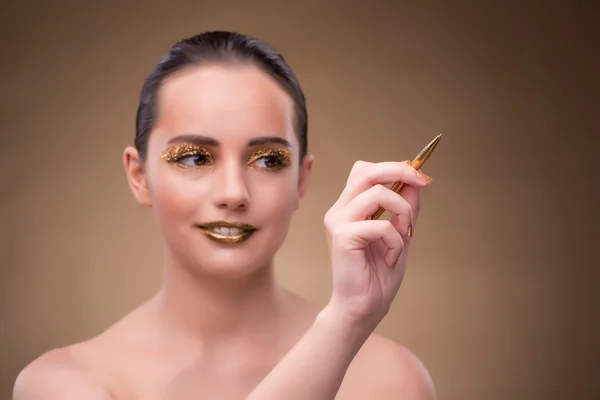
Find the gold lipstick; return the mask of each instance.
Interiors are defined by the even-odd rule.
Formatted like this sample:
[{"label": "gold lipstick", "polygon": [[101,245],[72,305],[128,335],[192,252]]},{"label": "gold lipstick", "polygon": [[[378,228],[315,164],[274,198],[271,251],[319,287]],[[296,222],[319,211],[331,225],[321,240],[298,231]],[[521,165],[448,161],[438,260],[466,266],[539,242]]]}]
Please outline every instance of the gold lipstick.
[{"label": "gold lipstick", "polygon": [[[416,157],[411,163],[411,166],[417,170],[419,170],[430,156],[442,137],[442,133],[433,139]],[[404,185],[404,182],[397,182],[392,185],[390,189],[398,194]],[[385,209],[381,207],[371,216],[372,221],[373,220],[379,219],[382,214],[384,213]]]},{"label": "gold lipstick", "polygon": [[198,229],[209,238],[215,241],[223,243],[233,244],[242,242],[250,238],[257,229],[253,226],[245,223],[237,222],[218,221],[196,226]]}]

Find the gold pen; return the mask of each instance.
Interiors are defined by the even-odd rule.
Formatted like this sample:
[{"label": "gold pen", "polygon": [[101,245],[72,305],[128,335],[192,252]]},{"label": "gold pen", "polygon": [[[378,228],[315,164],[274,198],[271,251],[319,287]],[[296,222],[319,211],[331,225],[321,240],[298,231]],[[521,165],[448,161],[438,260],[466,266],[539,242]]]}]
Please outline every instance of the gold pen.
[{"label": "gold pen", "polygon": [[[411,163],[411,166],[417,170],[419,170],[432,153],[435,148],[442,137],[442,133],[433,139],[416,157]],[[395,182],[390,189],[395,192],[399,193],[404,184],[403,182]],[[382,214],[384,213],[385,209],[381,207],[371,216],[372,221],[373,220],[379,219]]]}]

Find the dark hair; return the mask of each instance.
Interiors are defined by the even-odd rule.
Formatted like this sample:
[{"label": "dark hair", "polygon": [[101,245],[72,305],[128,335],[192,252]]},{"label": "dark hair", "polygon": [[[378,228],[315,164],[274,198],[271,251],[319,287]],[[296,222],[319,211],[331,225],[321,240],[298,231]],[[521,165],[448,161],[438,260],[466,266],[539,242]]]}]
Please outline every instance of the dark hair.
[{"label": "dark hair", "polygon": [[249,62],[255,64],[279,82],[292,98],[295,105],[295,125],[300,145],[300,161],[307,152],[307,129],[308,123],[305,97],[298,81],[291,69],[280,54],[268,44],[251,37],[236,32],[218,31],[210,31],[177,42],[170,50],[158,63],[145,80],[141,93],[136,119],[136,130],[134,143],[142,159],[145,159],[149,135],[155,124],[157,109],[156,110],[158,92],[164,80],[171,75],[188,67],[196,66],[204,62]]}]

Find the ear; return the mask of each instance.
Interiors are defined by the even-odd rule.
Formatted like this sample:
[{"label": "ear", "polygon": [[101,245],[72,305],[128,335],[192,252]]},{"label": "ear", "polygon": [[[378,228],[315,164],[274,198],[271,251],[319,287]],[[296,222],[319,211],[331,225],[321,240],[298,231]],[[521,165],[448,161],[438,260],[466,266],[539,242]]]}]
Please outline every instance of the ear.
[{"label": "ear", "polygon": [[298,185],[298,195],[294,209],[296,210],[300,207],[300,202],[304,197],[308,189],[314,158],[311,154],[306,154],[300,167]]},{"label": "ear", "polygon": [[145,207],[151,207],[152,203],[145,170],[143,161],[140,157],[136,148],[132,146],[128,146],[125,150],[123,156],[123,162],[129,186],[135,198],[139,204]]}]

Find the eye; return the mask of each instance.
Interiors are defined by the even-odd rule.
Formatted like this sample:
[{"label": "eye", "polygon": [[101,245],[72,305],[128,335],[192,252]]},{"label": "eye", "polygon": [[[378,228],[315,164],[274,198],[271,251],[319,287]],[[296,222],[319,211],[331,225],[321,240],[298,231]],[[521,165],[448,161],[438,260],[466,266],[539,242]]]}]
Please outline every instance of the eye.
[{"label": "eye", "polygon": [[270,171],[278,171],[290,165],[291,159],[288,149],[274,149],[270,148],[257,151],[251,157],[248,164],[253,168]]},{"label": "eye", "polygon": [[183,144],[170,149],[162,154],[161,157],[162,158],[169,163],[178,165],[178,166],[186,168],[203,167],[211,166],[213,160],[209,152],[205,149],[193,144]]},{"label": "eye", "polygon": [[199,154],[195,155],[185,156],[176,161],[177,163],[182,164],[188,167],[205,166],[209,165],[210,164],[210,160],[208,155],[204,154]]},{"label": "eye", "polygon": [[283,165],[282,161],[279,157],[275,156],[263,156],[255,161],[254,164],[260,168],[264,168],[271,169],[275,168],[280,167]]}]

